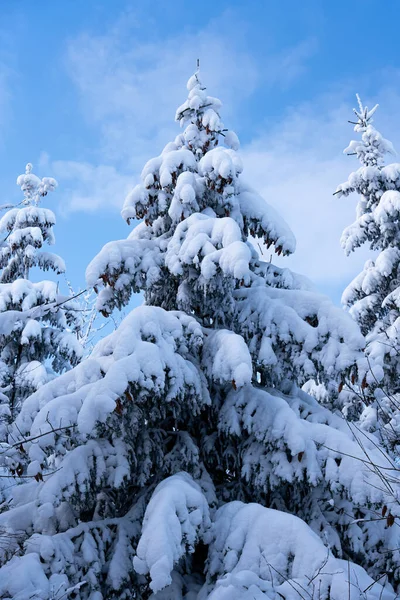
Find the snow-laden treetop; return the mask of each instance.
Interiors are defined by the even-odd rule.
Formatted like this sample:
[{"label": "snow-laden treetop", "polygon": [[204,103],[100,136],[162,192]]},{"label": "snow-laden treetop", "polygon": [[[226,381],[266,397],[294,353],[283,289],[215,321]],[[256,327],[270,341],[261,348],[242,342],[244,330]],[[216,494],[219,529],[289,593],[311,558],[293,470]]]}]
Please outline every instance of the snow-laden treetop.
[{"label": "snow-laden treetop", "polygon": [[[208,95],[197,73],[188,80],[188,98],[177,110],[176,119],[184,130],[173,142],[167,144],[161,155],[147,162],[141,174],[142,182],[136,186],[126,199],[122,214],[128,223],[135,218],[144,220],[143,224],[134,230],[126,244],[110,245],[90,264],[87,273],[88,283],[94,285],[103,280],[104,290],[100,293],[98,307],[106,313],[126,303],[132,291],[145,290],[146,302],[159,304],[168,309],[186,307],[199,312],[196,308],[205,288],[228,274],[232,274],[235,288],[239,282],[246,286],[257,279],[258,258],[247,239],[249,234],[263,238],[267,246],[274,244],[277,253],[289,254],[295,250],[295,239],[287,224],[262,198],[240,179],[242,164],[237,152],[239,142],[236,134],[224,128],[219,113],[220,101]],[[199,276],[196,286],[200,290],[197,294],[189,293],[188,286],[193,278],[190,271]],[[152,269],[143,263],[144,253],[148,257],[151,252]],[[170,291],[165,295],[165,275]],[[132,260],[132,248],[135,244],[137,247]],[[221,139],[226,147],[219,146]],[[222,319],[217,310],[216,318]]]},{"label": "snow-laden treetop", "polygon": [[358,94],[356,94],[359,108],[353,110],[357,118],[357,122],[352,122],[354,125],[354,131],[363,135],[361,141],[357,140],[352,140],[347,148],[343,152],[348,155],[355,154],[362,164],[367,167],[372,166],[381,167],[384,163],[384,155],[387,153],[395,154],[392,143],[384,138],[372,125],[373,120],[372,117],[376,111],[379,105],[377,103],[370,111],[367,106],[364,107]]},{"label": "snow-laden treetop", "polygon": [[0,268],[2,272],[0,278],[1,283],[9,283],[21,278],[28,279],[30,267],[38,267],[44,271],[51,270],[57,273],[63,273],[65,269],[65,263],[61,258],[53,253],[41,251],[42,246],[46,243],[50,245],[54,244],[53,227],[55,223],[55,215],[51,210],[39,207],[40,200],[58,186],[55,179],[47,177],[41,179],[32,173],[32,163],[27,163],[25,172],[16,179],[25,197],[18,206],[8,210],[0,220],[0,233],[5,236],[0,248]]},{"label": "snow-laden treetop", "polygon": [[242,180],[242,162],[237,152],[239,142],[236,134],[224,128],[219,114],[221,102],[207,94],[197,71],[187,82],[188,98],[177,110],[176,118],[183,130],[173,142],[167,144],[159,156],[148,161],[142,172],[141,181],[127,197],[122,212],[125,220],[144,219],[126,239],[107,244],[86,270],[87,282],[99,291],[97,306],[105,314],[128,303],[132,292],[144,292],[146,304],[159,306],[167,310],[181,310],[196,317],[206,327],[226,326],[245,336],[251,345],[254,359],[261,373],[268,372],[268,381],[283,382],[288,373],[308,371],[305,377],[314,375],[322,360],[330,382],[356,362],[363,344],[356,327],[328,302],[305,289],[304,279],[288,271],[261,261],[254,247],[248,240],[249,236],[257,237],[268,247],[273,245],[277,254],[289,254],[295,250],[295,239],[287,224],[263,198]]},{"label": "snow-laden treetop", "polygon": [[17,181],[17,185],[19,185],[24,193],[23,205],[38,205],[42,197],[46,196],[49,191],[54,191],[58,184],[54,178],[49,177],[45,177],[41,179],[32,173],[33,167],[32,163],[28,163],[25,168],[25,173],[18,176]]}]

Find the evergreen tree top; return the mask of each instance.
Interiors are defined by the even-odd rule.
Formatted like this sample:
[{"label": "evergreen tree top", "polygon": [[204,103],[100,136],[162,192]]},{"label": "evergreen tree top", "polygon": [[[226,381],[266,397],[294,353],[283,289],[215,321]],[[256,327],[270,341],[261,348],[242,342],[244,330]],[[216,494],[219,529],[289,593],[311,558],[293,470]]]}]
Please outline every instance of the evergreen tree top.
[{"label": "evergreen tree top", "polygon": [[58,184],[54,178],[49,177],[45,177],[41,179],[32,172],[34,166],[30,163],[27,163],[24,174],[18,176],[17,181],[17,185],[19,185],[24,194],[23,204],[26,205],[37,206],[41,200],[42,197],[46,196],[49,191],[54,191]]},{"label": "evergreen tree top", "polygon": [[57,186],[56,180],[50,177],[45,177],[41,179],[32,172],[32,163],[27,163],[25,173],[17,177],[17,183],[24,195],[22,202],[17,206],[7,211],[0,220],[0,233],[6,235],[0,247],[0,265],[1,271],[0,282],[8,283],[20,278],[29,279],[29,272],[32,267],[38,267],[44,271],[51,270],[58,274],[65,272],[65,264],[62,258],[53,253],[45,252],[41,250],[45,243],[53,246],[54,240],[53,226],[56,221],[53,211],[39,206],[42,198],[50,192],[55,190]]},{"label": "evergreen tree top", "polygon": [[[200,312],[203,304],[201,288],[205,286],[210,290],[220,284],[231,287],[215,316],[220,323],[219,315],[224,312],[228,315],[232,304],[231,293],[234,288],[253,283],[273,272],[272,266],[261,267],[257,254],[247,237],[258,238],[269,247],[273,245],[277,254],[287,255],[295,250],[295,238],[289,227],[271,206],[244,181],[241,175],[243,167],[237,151],[239,144],[236,134],[225,128],[219,114],[221,102],[207,94],[197,71],[188,81],[188,98],[177,110],[176,119],[184,130],[172,142],[168,143],[160,155],[148,161],[141,174],[141,181],[126,198],[121,216],[129,223],[133,219],[142,219],[143,223],[132,232],[127,241],[109,244],[87,268],[87,282],[102,288],[97,307],[107,315],[116,307],[125,305],[133,291],[142,290],[146,295],[146,301],[170,309],[183,308]],[[135,263],[140,262],[143,252],[150,253],[150,247],[153,259],[152,269],[137,277],[126,276],[138,267],[127,257],[135,252]],[[200,270],[196,298],[188,292],[190,277]],[[227,273],[234,274],[234,279],[228,282]],[[194,256],[197,260],[193,270],[191,266]]]},{"label": "evergreen tree top", "polygon": [[383,137],[372,125],[373,120],[372,117],[376,111],[379,105],[377,104],[370,110],[363,105],[358,93],[356,96],[358,101],[359,109],[352,108],[357,118],[357,122],[348,121],[354,125],[354,131],[362,134],[361,139],[357,141],[352,140],[349,145],[344,151],[345,154],[357,156],[361,163],[367,167],[382,167],[384,164],[384,157],[386,153],[395,154],[394,148],[391,142]]},{"label": "evergreen tree top", "polygon": [[367,126],[372,124],[373,121],[372,117],[376,111],[379,106],[377,103],[370,111],[368,107],[363,105],[359,94],[355,94],[358,102],[358,110],[353,107],[353,111],[358,119],[358,120],[355,124],[354,131],[358,132],[362,132],[366,130]]}]

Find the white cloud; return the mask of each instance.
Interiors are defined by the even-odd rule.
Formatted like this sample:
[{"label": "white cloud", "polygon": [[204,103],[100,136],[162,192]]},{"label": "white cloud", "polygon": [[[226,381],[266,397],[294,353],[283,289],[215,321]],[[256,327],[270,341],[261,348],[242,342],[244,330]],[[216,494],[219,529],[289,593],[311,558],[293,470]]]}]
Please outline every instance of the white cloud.
[{"label": "white cloud", "polygon": [[59,212],[63,214],[76,211],[80,211],[92,213],[107,210],[115,211],[120,210],[125,196],[135,183],[133,177],[119,173],[114,166],[104,165],[95,166],[89,163],[73,161],[51,161],[49,156],[43,153],[39,161],[41,169],[46,169],[46,173],[56,178],[60,185],[59,196]]},{"label": "white cloud", "polygon": [[[149,157],[177,134],[173,121],[176,109],[185,99],[185,82],[195,69],[197,57],[201,59],[202,74],[210,92],[224,99],[224,118],[229,119],[235,115],[241,105],[261,83],[286,87],[302,74],[309,58],[316,50],[315,40],[307,40],[295,46],[271,54],[269,60],[260,64],[256,55],[247,49],[243,41],[243,26],[232,20],[229,12],[210,22],[205,29],[195,32],[184,31],[180,35],[150,41],[151,23],[130,21],[131,26],[127,27],[125,20],[121,18],[106,35],[100,36],[81,35],[69,43],[67,61],[69,72],[81,95],[86,114],[89,120],[97,124],[101,132],[103,156],[115,161],[124,161],[125,165],[141,168],[143,156]],[[150,31],[147,39],[143,40],[140,30]]]}]

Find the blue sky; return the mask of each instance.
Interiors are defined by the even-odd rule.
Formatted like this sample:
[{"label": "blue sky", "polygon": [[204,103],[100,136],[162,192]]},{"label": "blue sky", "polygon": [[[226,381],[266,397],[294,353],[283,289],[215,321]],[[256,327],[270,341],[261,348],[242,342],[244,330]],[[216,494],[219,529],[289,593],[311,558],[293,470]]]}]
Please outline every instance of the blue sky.
[{"label": "blue sky", "polygon": [[127,236],[129,230],[119,214],[126,192],[136,183],[145,161],[158,153],[180,130],[173,120],[176,106],[185,100],[185,85],[199,56],[203,80],[211,94],[222,99],[224,124],[237,131],[241,141],[245,176],[288,221],[298,239],[298,252],[283,263],[311,277],[320,289],[337,301],[345,285],[355,276],[368,255],[367,249],[347,259],[339,247],[340,231],[354,219],[356,197],[338,200],[331,193],[358,164],[341,153],[354,134],[348,123],[357,91],[367,104],[381,103],[374,123],[400,149],[399,103],[400,99],[400,75],[398,29],[400,8],[397,1],[274,1],[218,2],[93,0],[56,2],[51,0],[0,0],[0,173],[2,185],[2,203],[19,199],[19,191],[14,181],[29,160],[38,176],[56,176],[60,186],[45,204],[57,214],[55,251],[66,259],[69,277],[76,288],[83,285],[86,265],[104,243]]}]

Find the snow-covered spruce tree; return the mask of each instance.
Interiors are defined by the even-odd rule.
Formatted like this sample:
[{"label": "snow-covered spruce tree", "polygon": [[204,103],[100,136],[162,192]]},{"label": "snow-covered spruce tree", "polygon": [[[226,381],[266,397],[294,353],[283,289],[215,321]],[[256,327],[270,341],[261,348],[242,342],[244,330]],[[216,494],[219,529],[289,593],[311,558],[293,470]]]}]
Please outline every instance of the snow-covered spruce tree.
[{"label": "snow-covered spruce tree", "polygon": [[400,362],[400,163],[384,165],[385,154],[394,154],[393,146],[372,126],[372,117],[378,106],[370,110],[362,105],[358,96],[359,109],[353,109],[357,118],[354,130],[361,135],[361,140],[351,142],[344,152],[351,155],[356,155],[362,166],[350,175],[347,181],[338,187],[336,194],[346,196],[354,192],[360,195],[355,222],[344,231],[340,242],[347,255],[365,243],[378,253],[375,259],[367,261],[362,272],[353,280],[343,293],[342,301],[359,325],[366,338],[366,354],[370,368],[359,391],[368,406],[362,416],[365,426],[373,429],[377,427],[377,417],[385,427],[385,436],[393,448],[400,443],[400,386],[399,382]]},{"label": "snow-covered spruce tree", "polygon": [[[321,406],[297,387],[312,377],[326,383],[357,370],[364,377],[361,347],[365,343],[355,322],[326,299],[304,289],[304,279],[260,260],[246,237],[259,236],[279,254],[294,251],[294,238],[283,220],[242,180],[237,137],[224,129],[219,114],[221,102],[207,95],[197,72],[188,82],[189,97],[176,113],[184,131],[144,168],[141,182],[127,198],[123,211],[125,219],[143,219],[126,240],[108,243],[87,269],[88,284],[98,286],[98,309],[109,315],[115,306],[125,306],[134,292],[143,291],[146,305],[133,310],[111,335],[99,342],[89,358],[27,398],[10,434],[13,458],[29,481],[16,487],[8,509],[0,515],[5,542],[1,544],[0,597],[25,600],[35,595],[43,600],[73,597],[82,600],[204,600],[393,599],[387,577],[397,584],[400,534],[397,522],[398,507],[365,457],[391,472],[390,462],[366,433],[362,445],[357,443],[345,421]],[[381,580],[374,584],[363,568]]]},{"label": "snow-covered spruce tree", "polygon": [[59,274],[65,271],[64,261],[56,255],[42,250],[43,244],[54,244],[53,228],[55,217],[53,211],[38,206],[43,196],[55,189],[57,182],[52,178],[40,179],[32,173],[32,164],[27,164],[25,174],[19,176],[17,182],[25,196],[20,205],[9,210],[0,220],[0,233],[3,237],[0,250],[0,410],[3,429],[6,424],[16,416],[25,398],[35,391],[53,376],[78,363],[81,355],[81,347],[77,342],[75,333],[79,329],[80,317],[74,310],[76,303],[59,294],[57,283],[49,281],[32,282],[29,278],[33,267],[45,271],[50,270]]}]

